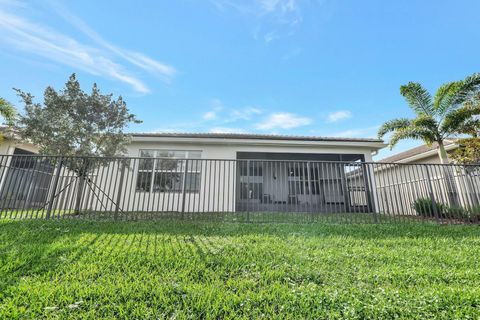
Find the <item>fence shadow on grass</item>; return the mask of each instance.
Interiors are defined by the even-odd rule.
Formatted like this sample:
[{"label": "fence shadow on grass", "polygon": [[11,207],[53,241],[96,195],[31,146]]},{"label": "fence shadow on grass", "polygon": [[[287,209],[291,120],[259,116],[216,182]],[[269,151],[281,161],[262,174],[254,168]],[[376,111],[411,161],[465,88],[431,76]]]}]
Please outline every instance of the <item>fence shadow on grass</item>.
[{"label": "fence shadow on grass", "polygon": [[0,239],[5,239],[1,251],[9,246],[26,244],[34,242],[38,244],[48,244],[54,242],[63,237],[68,237],[73,242],[84,234],[115,234],[124,235],[153,234],[184,237],[202,236],[207,237],[238,237],[254,235],[266,235],[281,238],[301,236],[302,237],[333,237],[338,236],[359,239],[368,239],[411,238],[432,237],[457,239],[469,235],[480,236],[480,227],[473,225],[459,225],[453,226],[430,223],[417,223],[355,224],[335,224],[313,223],[309,224],[269,223],[258,224],[238,223],[221,223],[209,221],[193,221],[178,219],[170,219],[166,220],[134,221],[117,221],[59,220],[24,220],[20,221],[0,220]]},{"label": "fence shadow on grass", "polygon": [[229,238],[241,238],[248,241],[262,235],[265,241],[287,241],[300,238],[348,238],[358,241],[375,239],[379,241],[399,239],[405,240],[426,238],[451,241],[459,241],[467,237],[480,238],[480,228],[476,226],[443,226],[436,224],[307,224],[263,224],[221,223],[190,221],[180,221],[114,222],[75,220],[56,220],[48,221],[36,220],[20,221],[0,220],[0,272],[7,276],[0,284],[0,292],[19,282],[22,277],[49,273],[58,274],[68,271],[71,265],[82,259],[92,259],[89,253],[94,252],[93,258],[106,259],[112,256],[120,256],[124,259],[140,259],[154,255],[155,259],[163,259],[167,256],[173,257],[180,256],[192,259],[204,260],[222,252],[222,247],[230,245]]}]

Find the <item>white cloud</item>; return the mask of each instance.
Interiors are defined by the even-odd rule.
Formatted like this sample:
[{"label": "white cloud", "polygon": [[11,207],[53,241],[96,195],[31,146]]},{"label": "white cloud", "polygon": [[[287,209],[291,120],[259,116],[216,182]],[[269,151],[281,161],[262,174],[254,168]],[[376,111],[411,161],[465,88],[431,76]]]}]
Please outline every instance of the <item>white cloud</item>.
[{"label": "white cloud", "polygon": [[127,50],[118,47],[108,42],[82,20],[69,12],[66,8],[55,2],[51,2],[51,4],[59,15],[65,20],[98,44],[122,58],[146,71],[161,77],[166,81],[167,81],[176,74],[176,70],[173,67],[155,60],[141,53]]},{"label": "white cloud", "polygon": [[225,108],[221,100],[217,98],[213,98],[215,99],[211,99],[210,106],[214,111],[219,111]]},{"label": "white cloud", "polygon": [[229,122],[232,122],[240,120],[249,120],[253,117],[252,116],[261,114],[262,112],[259,108],[253,107],[245,107],[247,108],[237,109],[233,110],[230,115],[230,119],[226,120]]},{"label": "white cloud", "polygon": [[223,12],[230,10],[237,12],[247,17],[255,18],[255,29],[253,33],[254,39],[263,39],[267,44],[273,41],[281,38],[286,35],[293,35],[293,28],[302,21],[302,15],[300,6],[297,0],[209,0],[218,9]]},{"label": "white cloud", "polygon": [[209,111],[205,113],[202,116],[203,119],[206,120],[212,120],[217,118],[217,115],[215,111]]},{"label": "white cloud", "polygon": [[211,99],[210,106],[210,110],[202,114],[202,119],[208,121],[216,120],[216,125],[222,125],[235,122],[241,121],[245,121],[250,120],[253,116],[258,115],[262,113],[261,109],[255,107],[249,106],[241,108],[232,108],[224,105],[224,103],[219,98]]},{"label": "white cloud", "polygon": [[267,44],[273,41],[278,39],[279,37],[275,31],[271,32],[270,32],[264,35],[264,39]]},{"label": "white cloud", "polygon": [[142,93],[150,92],[148,86],[118,61],[127,62],[156,75],[167,81],[173,77],[176,71],[173,67],[161,63],[138,52],[133,52],[116,47],[106,41],[79,19],[64,10],[58,10],[63,17],[68,17],[68,21],[100,46],[82,43],[72,37],[41,24],[33,22],[16,14],[7,13],[0,2],[0,42],[4,42],[9,47],[35,55],[41,56],[54,62],[87,72],[94,75],[107,77],[129,85],[136,91]]},{"label": "white cloud", "polygon": [[330,135],[334,137],[341,137],[362,138],[375,138],[377,137],[377,133],[380,126],[376,125],[378,126],[374,126],[363,128],[350,129],[348,130],[342,131],[331,134]]},{"label": "white cloud", "polygon": [[244,133],[247,132],[243,129],[239,128],[221,127],[214,127],[209,130],[209,132],[214,133]]},{"label": "white cloud", "polygon": [[294,114],[290,113],[281,112],[272,114],[267,118],[263,122],[257,123],[256,128],[260,130],[285,129],[290,129],[311,124],[313,122],[310,118],[298,116]]},{"label": "white cloud", "polygon": [[204,113],[202,116],[203,119],[209,121],[217,119],[220,111],[222,111],[224,108],[222,101],[219,99],[215,98],[211,100],[210,105],[211,110]]},{"label": "white cloud", "polygon": [[144,131],[139,132],[141,133],[184,133],[185,131],[179,128],[163,127],[162,128],[158,128],[154,130],[144,132]]},{"label": "white cloud", "polygon": [[352,113],[350,111],[342,110],[343,111],[338,111],[328,114],[327,119],[328,122],[335,122],[347,119],[352,117]]},{"label": "white cloud", "polygon": [[284,14],[298,10],[297,9],[297,1],[295,0],[257,0],[257,2],[260,6],[265,12],[276,12],[279,14]]}]

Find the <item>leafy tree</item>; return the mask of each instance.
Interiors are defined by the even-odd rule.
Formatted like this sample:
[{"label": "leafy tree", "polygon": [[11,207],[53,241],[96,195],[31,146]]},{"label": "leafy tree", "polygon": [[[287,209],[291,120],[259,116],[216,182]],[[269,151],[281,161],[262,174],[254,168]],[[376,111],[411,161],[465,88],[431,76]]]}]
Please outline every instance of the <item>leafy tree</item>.
[{"label": "leafy tree", "polygon": [[19,133],[22,138],[38,146],[41,154],[57,156],[62,156],[62,163],[77,174],[79,183],[76,206],[77,212],[79,209],[85,182],[88,181],[88,174],[95,164],[107,164],[109,159],[95,159],[87,158],[92,156],[105,157],[110,157],[123,154],[131,138],[122,131],[131,123],[139,123],[135,116],[130,113],[125,102],[121,96],[113,100],[113,94],[102,94],[95,83],[89,95],[82,90],[76,76],[72,74],[62,90],[58,91],[49,86],[45,90],[43,104],[35,103],[32,95],[15,88],[25,107],[25,113],[19,117]]},{"label": "leafy tree", "polygon": [[[456,142],[460,145],[451,155],[451,157],[456,163],[461,164],[480,164],[480,140],[479,136],[480,132],[480,117],[474,116],[465,123],[462,130],[465,134],[472,136],[472,138],[468,138],[460,139]],[[471,110],[480,109],[480,93],[475,95],[474,99],[465,103],[465,106]]]},{"label": "leafy tree", "polygon": [[459,148],[454,151],[451,155],[451,157],[456,163],[461,164],[480,164],[480,138],[469,138],[467,139],[462,139],[458,140]]},{"label": "leafy tree", "polygon": [[480,105],[471,102],[480,91],[480,73],[476,73],[462,80],[446,83],[438,89],[434,97],[419,83],[411,82],[400,87],[400,92],[416,115],[414,119],[398,118],[385,122],[379,130],[378,134],[381,139],[388,133],[392,132],[389,143],[391,149],[402,139],[414,139],[421,140],[430,146],[435,141],[438,145],[438,152],[441,163],[448,163],[448,157],[444,145],[444,140],[465,134],[475,136],[478,129],[479,121],[476,116],[480,115]]},{"label": "leafy tree", "polygon": [[64,156],[99,156],[108,157],[122,154],[131,138],[122,131],[131,123],[139,123],[135,115],[131,114],[121,96],[116,99],[112,99],[112,94],[102,94],[95,83],[90,94],[85,93],[81,88],[76,76],[72,74],[62,90],[58,91],[51,87],[47,87],[44,93],[44,104],[35,103],[31,94],[15,89],[25,105],[25,113],[19,119],[19,132],[22,138],[26,139],[38,146],[41,154]]},{"label": "leafy tree", "polygon": [[[472,135],[476,134],[478,126],[478,115],[480,115],[480,106],[471,102],[480,91],[480,73],[476,73],[462,80],[446,83],[437,90],[434,97],[419,83],[411,82],[400,87],[400,92],[416,115],[414,119],[398,118],[385,122],[380,128],[378,134],[379,138],[383,138],[388,133],[392,133],[389,143],[391,149],[402,139],[414,139],[421,140],[429,145],[437,143],[438,154],[442,164],[448,164],[448,156],[444,144],[445,139],[467,134]],[[447,166],[444,170],[448,197],[450,202],[454,207],[459,205],[454,176]]]}]

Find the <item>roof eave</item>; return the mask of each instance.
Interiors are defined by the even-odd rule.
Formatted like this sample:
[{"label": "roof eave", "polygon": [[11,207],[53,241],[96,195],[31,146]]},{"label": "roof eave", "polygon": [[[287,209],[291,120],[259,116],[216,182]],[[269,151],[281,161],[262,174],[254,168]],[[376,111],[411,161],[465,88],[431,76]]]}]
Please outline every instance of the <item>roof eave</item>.
[{"label": "roof eave", "polygon": [[243,139],[235,138],[188,137],[171,136],[137,135],[132,135],[132,142],[161,142],[170,143],[174,142],[185,143],[217,144],[229,144],[240,145],[244,144],[255,145],[295,146],[319,146],[342,147],[348,146],[353,147],[358,147],[369,148],[373,150],[378,150],[387,146],[385,143],[373,140],[372,141],[352,140],[301,140],[277,139],[241,138]]}]

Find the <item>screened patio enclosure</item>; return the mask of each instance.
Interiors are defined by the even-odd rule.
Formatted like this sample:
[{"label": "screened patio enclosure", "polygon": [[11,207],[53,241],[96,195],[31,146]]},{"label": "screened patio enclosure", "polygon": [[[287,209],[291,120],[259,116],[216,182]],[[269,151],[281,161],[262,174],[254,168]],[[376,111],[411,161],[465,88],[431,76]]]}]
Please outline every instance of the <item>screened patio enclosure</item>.
[{"label": "screened patio enclosure", "polygon": [[364,160],[364,156],[359,154],[309,154],[237,152],[237,180],[236,211],[306,212],[372,212],[374,200],[370,192],[372,181],[369,177],[367,168],[361,165]]}]

